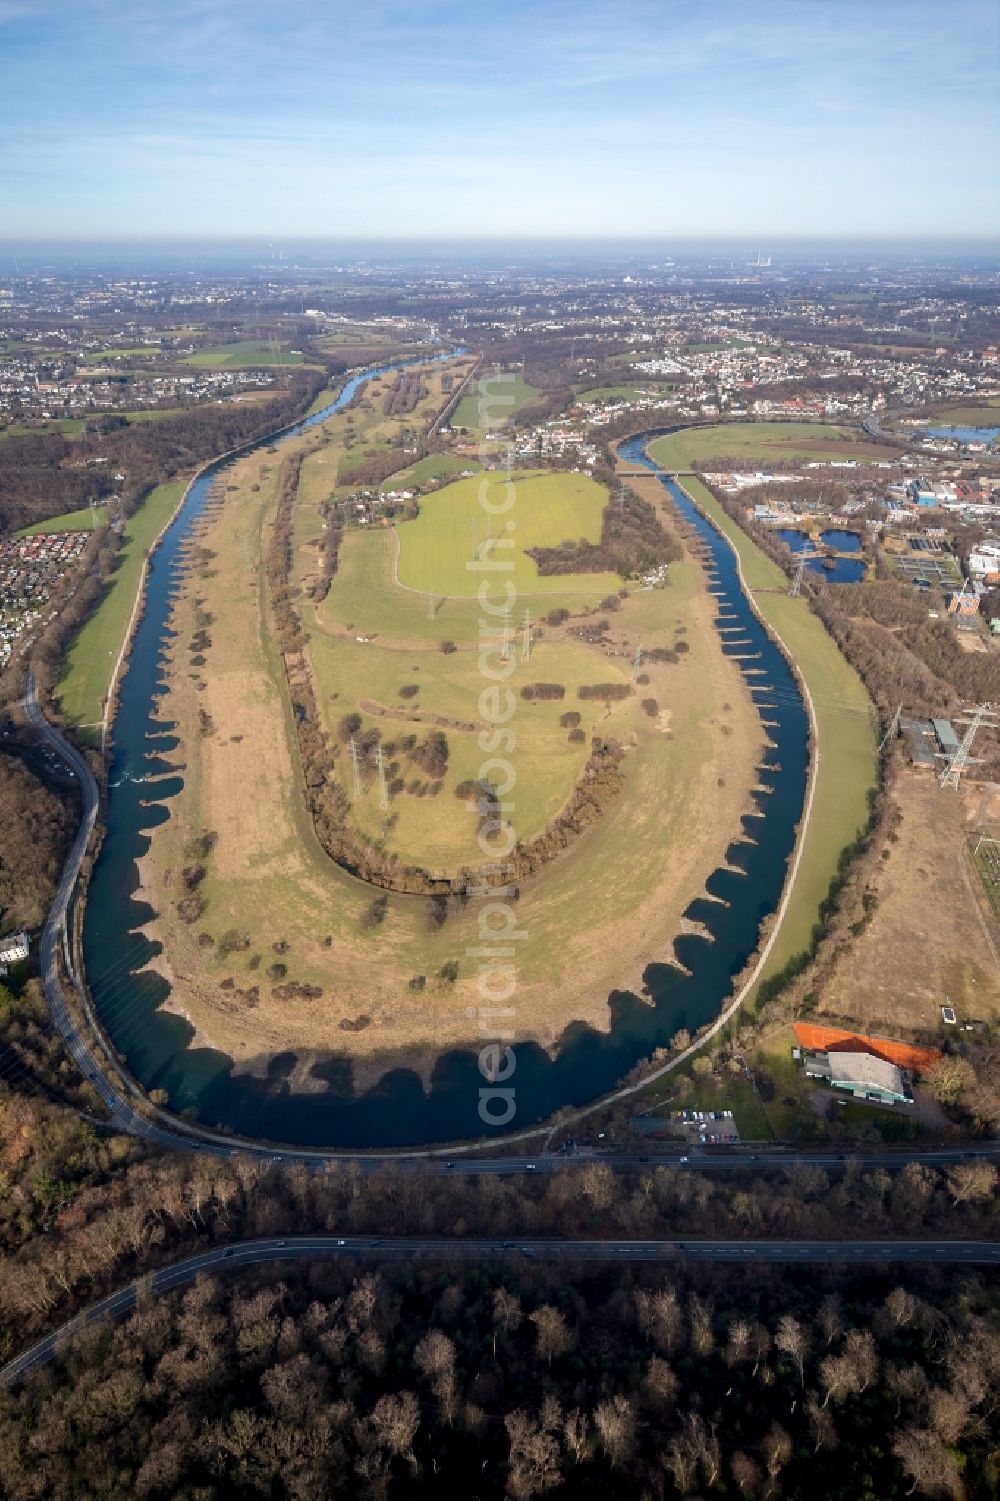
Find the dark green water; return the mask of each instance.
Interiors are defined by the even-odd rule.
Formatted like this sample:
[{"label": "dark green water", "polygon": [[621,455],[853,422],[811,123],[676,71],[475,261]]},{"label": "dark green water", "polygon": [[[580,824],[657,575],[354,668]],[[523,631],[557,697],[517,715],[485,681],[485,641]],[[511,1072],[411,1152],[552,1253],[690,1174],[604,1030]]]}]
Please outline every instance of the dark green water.
[{"label": "dark green water", "polygon": [[[207,1126],[225,1125],[247,1136],[304,1145],[388,1147],[474,1137],[485,1133],[478,1106],[483,1079],[472,1051],[442,1052],[427,1090],[413,1071],[395,1068],[372,1090],[355,1095],[348,1061],[332,1059],[320,1072],[329,1085],[323,1093],[291,1095],[286,1085],[295,1055],[275,1058],[266,1081],[233,1074],[227,1056],[191,1045],[192,1030],[183,1020],[158,1009],[169,991],[165,980],[140,970],[158,949],[135,930],[153,914],[136,899],[136,859],[149,847],[146,832],[168,817],[170,800],[183,785],[180,774],[146,785],[142,779],[165,769],[159,758],[178,747],[171,723],[158,718],[156,696],[163,686],[161,660],[171,599],[178,584],[181,548],[226,460],[203,474],[155,555],[148,576],[146,610],[137,629],[115,720],[107,833],[90,887],[83,935],[87,974],[102,1023],[134,1075],[148,1088],[163,1088],[174,1111],[191,1107]],[[723,652],[733,655],[760,654],[749,666],[764,670],[748,679],[770,741],[759,769],[759,782],[770,791],[755,794],[756,812],[744,818],[726,854],[729,868],[716,871],[686,913],[712,936],[681,936],[675,949],[686,971],[655,963],[644,974],[651,1001],[620,990],[609,995],[610,1030],[606,1034],[580,1022],[567,1028],[554,1058],[532,1043],[514,1041],[516,1113],[507,1130],[528,1126],[561,1106],[586,1103],[608,1090],[634,1065],[684,1027],[693,1029],[716,1016],[757,943],[761,924],[779,902],[807,784],[807,715],[792,672],[746,603],[728,544],[664,475],[660,478],[711,551],[710,588],[716,599]],[[359,382],[351,381],[335,404],[289,430],[289,437],[349,402]],[[659,471],[645,453],[646,436],[622,447],[625,460]],[[530,894],[518,906],[519,922],[531,934]],[[599,892],[580,891],[581,905],[598,900]]]}]

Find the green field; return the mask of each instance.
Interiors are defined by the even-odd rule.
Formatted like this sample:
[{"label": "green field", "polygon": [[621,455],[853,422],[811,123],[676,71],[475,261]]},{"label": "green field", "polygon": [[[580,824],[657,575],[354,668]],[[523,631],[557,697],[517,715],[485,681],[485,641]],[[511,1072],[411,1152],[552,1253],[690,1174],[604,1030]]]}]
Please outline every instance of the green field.
[{"label": "green field", "polygon": [[188,365],[203,368],[237,368],[251,366],[288,365],[298,365],[303,363],[303,354],[285,351],[269,340],[240,340],[232,343],[205,347],[186,357],[184,363]]},{"label": "green field", "polygon": [[539,389],[527,383],[519,373],[496,373],[485,378],[488,382],[485,397],[480,394],[481,377],[473,381],[460,401],[450,419],[451,428],[465,428],[477,433],[501,426],[541,394]]},{"label": "green field", "polygon": [[[86,507],[81,509],[60,515],[35,524],[17,533],[18,536],[30,536],[65,531],[90,530],[94,525],[95,518],[90,508]],[[106,518],[106,506],[96,506],[96,521],[98,525],[103,523]]]},{"label": "green field", "polygon": [[[482,578],[511,579],[520,595],[566,593],[567,579],[556,576],[540,576],[535,561],[526,555],[530,547],[553,547],[566,540],[585,539],[595,544],[600,539],[603,511],[608,501],[607,491],[587,476],[569,473],[515,471],[512,476],[515,501],[502,515],[489,515],[485,507],[502,507],[507,499],[506,473],[496,473],[457,482],[422,500],[419,517],[399,526],[398,580],[406,588],[427,594],[475,598]],[[511,548],[497,547],[494,557],[513,562],[513,570],[490,574],[470,569],[474,543],[480,553],[488,537],[513,541]],[[621,579],[609,572],[573,580],[573,589],[601,595],[616,591]]]},{"label": "green field", "polygon": [[145,554],[175,510],[184,490],[184,483],[177,482],[156,488],[127,522],[115,570],[98,607],[84,624],[68,652],[56,696],[62,712],[70,722],[93,729],[100,722],[112,672],[127,632]]},{"label": "green field", "polygon": [[703,428],[689,428],[656,440],[650,445],[650,455],[666,469],[677,471],[699,467],[716,458],[733,458],[766,465],[771,462],[855,458],[864,463],[875,456],[876,451],[871,445],[854,444],[846,429],[824,424],[800,422],[719,423]]},{"label": "green field", "polygon": [[698,480],[685,480],[684,490],[733,542],[741,561],[745,580],[764,618],[780,635],[810,690],[817,719],[819,742],[819,764],[813,808],[792,896],[762,979],[778,972],[795,956],[807,950],[820,907],[836,874],[839,855],[865,825],[868,817],[867,793],[876,783],[876,746],[873,709],[860,679],[804,600],[788,597],[786,576],[728,516],[719,503]]}]

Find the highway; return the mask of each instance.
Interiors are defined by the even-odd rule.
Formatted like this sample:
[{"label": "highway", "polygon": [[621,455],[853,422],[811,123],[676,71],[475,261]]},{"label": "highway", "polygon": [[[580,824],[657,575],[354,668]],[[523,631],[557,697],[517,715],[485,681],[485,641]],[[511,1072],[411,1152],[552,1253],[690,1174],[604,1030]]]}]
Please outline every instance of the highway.
[{"label": "highway", "polygon": [[244,1153],[276,1163],[302,1163],[317,1169],[336,1162],[354,1162],[367,1172],[389,1167],[449,1175],[468,1174],[490,1175],[550,1173],[598,1160],[619,1171],[637,1171],[660,1165],[683,1171],[717,1172],[782,1170],[795,1165],[809,1164],[833,1170],[843,1169],[849,1160],[863,1168],[897,1168],[912,1160],[943,1168],[968,1157],[984,1157],[1000,1162],[1000,1142],[964,1142],[952,1146],[898,1149],[879,1147],[851,1154],[783,1148],[693,1148],[682,1144],[637,1146],[624,1150],[583,1147],[570,1152],[546,1152],[544,1142],[551,1132],[545,1125],[504,1138],[502,1154],[475,1142],[437,1147],[401,1149],[380,1154],[358,1150],[286,1147],[229,1135],[183,1122],[149,1103],[107,1044],[92,1017],[82,1026],[67,1004],[56,961],[61,950],[84,1017],[88,1016],[90,1002],[83,984],[73,970],[67,939],[67,919],[86,849],[95,825],[100,803],[98,784],[85,758],[48,722],[39,705],[34,675],[30,674],[22,703],[26,718],[41,740],[73,771],[83,794],[83,816],[42,933],[40,948],[41,975],[52,1017],[81,1073],[89,1079],[108,1111],[108,1126],[168,1150],[201,1151],[227,1157]]},{"label": "highway", "polygon": [[905,1240],[820,1242],[765,1240],[642,1240],[450,1238],[384,1238],[364,1236],[302,1235],[243,1241],[197,1253],[123,1287],[58,1328],[0,1368],[0,1386],[10,1386],[33,1371],[51,1362],[64,1340],[97,1321],[120,1319],[135,1307],[138,1297],[161,1294],[192,1282],[201,1273],[263,1263],[305,1261],[328,1258],[415,1259],[458,1261],[536,1260],[576,1264],[583,1262],[621,1264],[668,1262],[876,1265],[927,1263],[967,1266],[1000,1266],[1000,1244],[975,1241],[919,1241]]}]

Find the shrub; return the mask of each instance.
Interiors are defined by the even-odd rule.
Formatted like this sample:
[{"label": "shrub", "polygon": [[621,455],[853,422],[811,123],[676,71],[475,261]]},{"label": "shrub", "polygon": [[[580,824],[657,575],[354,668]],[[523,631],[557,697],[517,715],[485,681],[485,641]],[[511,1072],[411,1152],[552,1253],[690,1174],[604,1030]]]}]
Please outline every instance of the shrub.
[{"label": "shrub", "polygon": [[398,690],[398,696],[406,701],[412,699],[420,692],[420,686],[417,684],[408,684],[401,686]]},{"label": "shrub", "polygon": [[566,690],[564,685],[556,683],[537,682],[532,684],[526,684],[521,689],[521,697],[526,700],[536,699],[545,701],[560,700],[564,698]]},{"label": "shrub", "polygon": [[355,712],[344,716],[340,720],[338,726],[338,736],[342,743],[346,743],[361,730],[362,722],[361,715]]},{"label": "shrub", "polygon": [[388,896],[382,893],[372,901],[361,918],[362,928],[370,930],[380,926],[385,919],[388,908]]},{"label": "shrub", "polygon": [[628,684],[610,683],[599,683],[590,685],[584,685],[578,688],[577,694],[580,699],[587,700],[598,699],[606,702],[622,700],[631,695],[632,689]]},{"label": "shrub", "polygon": [[545,617],[546,621],[550,626],[557,627],[569,618],[570,613],[568,609],[560,608],[551,609]]},{"label": "shrub", "polygon": [[562,728],[573,729],[580,725],[582,718],[581,714],[577,711],[568,711],[561,715],[559,723]]},{"label": "shrub", "polygon": [[250,936],[242,934],[236,928],[230,928],[218,939],[218,950],[220,954],[225,955],[249,949],[251,942]]},{"label": "shrub", "polygon": [[585,731],[581,728],[576,728],[571,730],[568,736],[569,743],[581,743],[585,741],[586,737]]},{"label": "shrub", "polygon": [[177,912],[182,921],[188,924],[196,922],[203,914],[207,905],[203,897],[197,893],[192,893],[177,904]]},{"label": "shrub", "polygon": [[659,711],[658,701],[652,697],[647,697],[642,700],[642,708],[649,717],[654,718],[658,715]]},{"label": "shrub", "polygon": [[266,973],[269,980],[276,982],[284,979],[288,972],[287,967],[283,962],[278,961],[270,965]]},{"label": "shrub", "polygon": [[448,655],[455,653],[457,648],[454,642],[450,640],[443,640],[440,644],[440,649],[443,654]]}]

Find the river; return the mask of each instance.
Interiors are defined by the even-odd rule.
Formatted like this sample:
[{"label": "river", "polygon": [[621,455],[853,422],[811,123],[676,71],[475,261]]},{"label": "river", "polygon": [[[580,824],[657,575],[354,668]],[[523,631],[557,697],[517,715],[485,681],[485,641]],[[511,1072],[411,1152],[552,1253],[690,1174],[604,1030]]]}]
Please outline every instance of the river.
[{"label": "river", "polygon": [[[240,1134],[298,1145],[387,1148],[481,1136],[478,1106],[481,1077],[473,1052],[442,1053],[427,1092],[414,1072],[397,1068],[366,1093],[353,1094],[348,1068],[329,1068],[330,1088],[324,1093],[290,1094],[286,1084],[292,1057],[275,1058],[269,1080],[233,1074],[229,1058],[211,1049],[191,1046],[192,1029],[183,1019],[160,1009],[170,987],[157,973],[143,968],[158,951],[137,929],[154,914],[134,896],[139,882],[135,862],[148,848],[147,832],[168,817],[170,800],[184,784],[162,758],[179,748],[172,724],[158,716],[170,606],[178,583],[184,545],[216,479],[235,461],[226,458],[200,475],[150,563],[143,611],[120,688],[110,769],[106,835],[90,884],[84,924],[84,952],[88,979],[102,1026],[146,1089],[163,1089],[174,1111],[191,1110],[205,1125],[228,1127]],[[708,880],[706,896],[691,903],[685,914],[708,933],[679,937],[674,949],[683,968],[654,963],[644,975],[650,1000],[622,991],[609,996],[611,1027],[606,1033],[579,1022],[570,1029],[554,1058],[533,1043],[516,1043],[516,1113],[509,1129],[528,1126],[563,1106],[587,1103],[611,1089],[625,1073],[683,1027],[692,1030],[716,1017],[758,942],[761,923],[779,903],[805,795],[808,767],[808,718],[793,672],[747,603],[730,546],[644,451],[651,433],[622,445],[623,459],[656,472],[711,553],[709,588],[716,598],[723,652],[753,661],[740,662],[770,740],[761,760],[754,811],[743,818],[721,867]],[[347,404],[361,383],[395,364],[351,379],[336,401],[264,444],[286,441]]]}]

